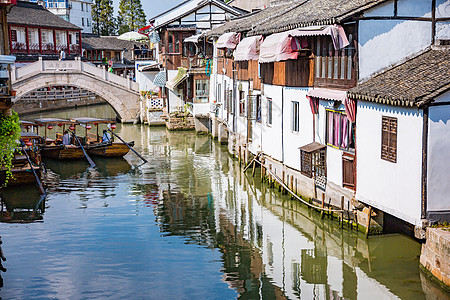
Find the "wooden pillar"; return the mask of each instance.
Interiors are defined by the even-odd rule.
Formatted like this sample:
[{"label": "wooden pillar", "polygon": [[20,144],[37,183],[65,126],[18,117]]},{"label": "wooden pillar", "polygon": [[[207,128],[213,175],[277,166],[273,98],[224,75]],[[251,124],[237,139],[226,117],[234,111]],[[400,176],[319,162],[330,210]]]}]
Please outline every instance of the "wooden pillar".
[{"label": "wooden pillar", "polygon": [[70,55],[70,35],[69,31],[66,31],[67,47],[67,54]]},{"label": "wooden pillar", "polygon": [[29,36],[29,34],[28,27],[25,27],[25,40],[26,40],[25,42],[27,50],[27,54],[30,54]]},{"label": "wooden pillar", "polygon": [[57,50],[56,37],[56,32],[57,31],[53,30],[53,39],[54,49],[54,53],[57,54]]},{"label": "wooden pillar", "polygon": [[9,34],[9,39],[10,53],[11,53],[13,52],[12,41],[11,26],[8,26]]},{"label": "wooden pillar", "polygon": [[39,53],[42,54],[42,35],[41,28],[38,28],[38,32],[39,46]]},{"label": "wooden pillar", "polygon": [[80,56],[82,56],[82,42],[81,35],[81,31],[78,31],[77,35],[79,40],[79,48]]}]

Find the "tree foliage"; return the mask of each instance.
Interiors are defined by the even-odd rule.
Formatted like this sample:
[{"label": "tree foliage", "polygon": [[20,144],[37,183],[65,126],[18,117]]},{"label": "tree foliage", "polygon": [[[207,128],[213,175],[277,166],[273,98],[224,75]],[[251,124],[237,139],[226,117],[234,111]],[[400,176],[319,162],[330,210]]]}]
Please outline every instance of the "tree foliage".
[{"label": "tree foliage", "polygon": [[113,0],[94,0],[92,7],[92,16],[94,28],[94,33],[104,36],[108,36],[116,34],[116,22],[114,16]]},{"label": "tree foliage", "polygon": [[117,22],[118,34],[120,34],[131,31],[134,31],[147,25],[146,16],[144,11],[140,0],[120,0],[119,7]]},{"label": "tree foliage", "polygon": [[21,136],[21,131],[19,117],[16,112],[12,111],[12,113],[9,117],[1,113],[0,114],[0,167],[6,174],[4,185],[8,184],[8,180],[12,178],[12,161],[14,157],[15,152],[19,145],[19,140]]}]

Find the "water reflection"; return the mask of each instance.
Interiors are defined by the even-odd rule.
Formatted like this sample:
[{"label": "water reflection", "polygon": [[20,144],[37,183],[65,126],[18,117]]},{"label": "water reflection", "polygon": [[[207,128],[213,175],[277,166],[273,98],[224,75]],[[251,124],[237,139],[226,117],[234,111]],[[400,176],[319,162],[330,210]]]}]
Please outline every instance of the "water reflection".
[{"label": "water reflection", "polygon": [[15,186],[4,189],[0,192],[1,202],[1,208],[0,221],[7,223],[29,223],[43,220],[43,215],[45,212],[45,199],[42,198],[36,186],[32,185],[26,185],[22,186]]},{"label": "water reflection", "polygon": [[169,132],[164,128],[124,125],[117,128],[117,132],[128,140],[136,141],[135,149],[149,159],[149,163],[142,166],[139,158],[128,153],[123,160],[95,159],[98,169],[89,169],[86,161],[46,163],[48,170],[45,181],[49,193],[45,213],[45,222],[12,227],[8,224],[0,224],[0,229],[8,259],[8,271],[0,296],[7,298],[29,299],[34,298],[80,298],[227,299],[235,298],[250,299],[382,299],[387,298],[422,299],[426,297],[444,299],[448,296],[419,273],[418,265],[419,243],[400,235],[373,237],[367,239],[353,231],[342,230],[336,222],[321,218],[316,213],[261,183],[258,172],[255,177],[242,173],[236,161],[231,159],[226,150],[206,136],[198,136],[191,132]]}]

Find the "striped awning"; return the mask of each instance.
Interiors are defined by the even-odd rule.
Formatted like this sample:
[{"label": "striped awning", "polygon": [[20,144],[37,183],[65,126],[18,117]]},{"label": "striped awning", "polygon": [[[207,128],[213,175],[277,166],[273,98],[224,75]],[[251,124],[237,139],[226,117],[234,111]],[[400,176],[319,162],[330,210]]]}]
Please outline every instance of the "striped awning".
[{"label": "striped awning", "polygon": [[222,49],[226,48],[227,49],[235,49],[240,39],[240,33],[230,32],[228,33],[226,33],[220,36],[216,44],[217,48]]}]

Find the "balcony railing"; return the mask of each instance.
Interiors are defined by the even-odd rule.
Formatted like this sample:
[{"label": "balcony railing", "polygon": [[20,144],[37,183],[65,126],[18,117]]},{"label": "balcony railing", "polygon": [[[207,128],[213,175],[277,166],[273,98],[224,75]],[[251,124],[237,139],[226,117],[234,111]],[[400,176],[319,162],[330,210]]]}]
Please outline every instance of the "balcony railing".
[{"label": "balcony railing", "polygon": [[154,56],[155,50],[153,49],[133,49],[133,56],[134,60],[155,60],[155,54]]}]

